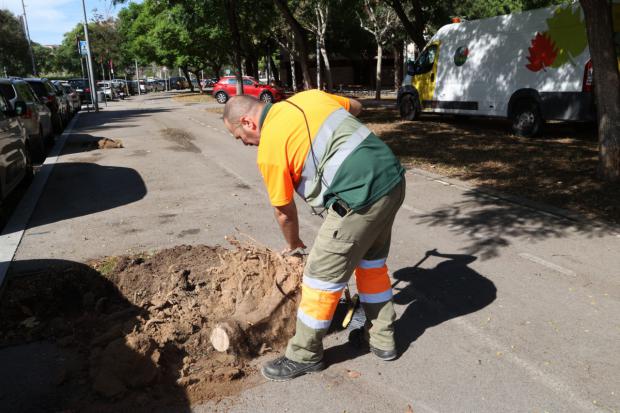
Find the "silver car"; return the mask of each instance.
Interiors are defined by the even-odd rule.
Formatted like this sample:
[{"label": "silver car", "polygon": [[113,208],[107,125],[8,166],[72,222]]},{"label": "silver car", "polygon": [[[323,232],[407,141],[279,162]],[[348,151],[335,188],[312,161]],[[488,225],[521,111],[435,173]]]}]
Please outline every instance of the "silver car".
[{"label": "silver car", "polygon": [[24,125],[29,136],[29,143],[33,159],[37,162],[42,162],[45,157],[45,148],[47,143],[53,141],[53,130],[51,112],[49,108],[43,103],[38,98],[27,82],[17,79],[0,79],[0,95],[3,95],[10,105],[11,109],[15,110],[16,103],[20,101],[26,103],[26,111],[19,116]]},{"label": "silver car", "polygon": [[28,109],[24,102],[17,102],[15,109],[11,108],[10,104],[0,94],[0,202],[4,200],[24,179],[30,179],[33,174],[33,169],[30,155],[28,147],[28,135],[19,117],[22,114]]}]

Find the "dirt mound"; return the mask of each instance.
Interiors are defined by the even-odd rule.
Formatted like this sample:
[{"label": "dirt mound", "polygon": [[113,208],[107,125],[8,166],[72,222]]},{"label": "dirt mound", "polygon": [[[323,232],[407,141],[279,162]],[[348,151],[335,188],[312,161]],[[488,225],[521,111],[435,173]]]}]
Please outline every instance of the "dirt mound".
[{"label": "dirt mound", "polygon": [[[104,258],[84,265],[76,264],[28,274],[13,274],[0,302],[0,346],[44,339],[56,341],[61,347],[80,355],[82,363],[65,374],[59,385],[59,393],[66,393],[61,408],[94,408],[93,401],[102,409],[142,406],[147,411],[151,402],[176,403],[169,398],[184,398],[188,404],[203,400],[217,400],[241,390],[255,370],[250,359],[272,349],[281,349],[293,332],[303,262],[296,257],[284,258],[264,248],[231,240],[234,250],[205,246],[181,246],[149,254]],[[213,327],[231,322],[240,328],[241,333],[226,354],[215,351],[209,339]]]}]

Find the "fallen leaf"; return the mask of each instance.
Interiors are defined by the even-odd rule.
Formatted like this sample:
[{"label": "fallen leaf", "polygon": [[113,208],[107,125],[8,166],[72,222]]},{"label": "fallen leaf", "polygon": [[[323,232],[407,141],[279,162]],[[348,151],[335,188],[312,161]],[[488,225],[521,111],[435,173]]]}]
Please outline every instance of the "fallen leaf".
[{"label": "fallen leaf", "polygon": [[351,370],[347,370],[347,374],[349,378],[354,378],[352,379],[359,378],[361,375],[361,373],[357,371]]}]

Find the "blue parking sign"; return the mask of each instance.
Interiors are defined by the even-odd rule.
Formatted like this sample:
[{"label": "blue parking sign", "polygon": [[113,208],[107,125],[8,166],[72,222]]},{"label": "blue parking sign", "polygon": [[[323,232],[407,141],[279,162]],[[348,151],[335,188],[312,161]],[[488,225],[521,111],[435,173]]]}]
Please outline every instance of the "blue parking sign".
[{"label": "blue parking sign", "polygon": [[80,40],[79,43],[79,47],[80,53],[82,56],[86,56],[87,54],[87,42],[84,40]]}]

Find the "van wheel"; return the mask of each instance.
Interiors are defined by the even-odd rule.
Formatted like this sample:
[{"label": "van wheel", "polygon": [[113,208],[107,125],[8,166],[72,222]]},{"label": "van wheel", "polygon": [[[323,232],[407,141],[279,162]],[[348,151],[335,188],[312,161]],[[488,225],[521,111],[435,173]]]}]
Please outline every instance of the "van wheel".
[{"label": "van wheel", "polygon": [[400,114],[403,119],[412,121],[417,119],[420,114],[420,109],[419,102],[415,99],[413,95],[409,94],[403,96],[400,102],[399,107]]},{"label": "van wheel", "polygon": [[512,129],[514,134],[523,137],[532,137],[538,134],[542,126],[543,122],[539,106],[536,102],[528,100],[517,102],[515,109],[512,116]]},{"label": "van wheel", "polygon": [[228,98],[228,96],[223,92],[221,91],[216,93],[215,97],[218,103],[223,104],[227,102]]}]

